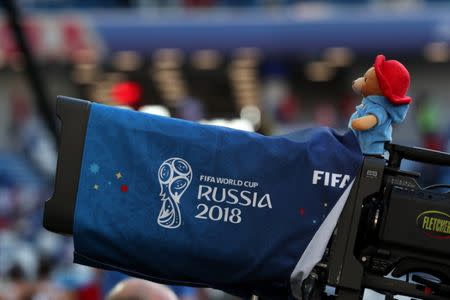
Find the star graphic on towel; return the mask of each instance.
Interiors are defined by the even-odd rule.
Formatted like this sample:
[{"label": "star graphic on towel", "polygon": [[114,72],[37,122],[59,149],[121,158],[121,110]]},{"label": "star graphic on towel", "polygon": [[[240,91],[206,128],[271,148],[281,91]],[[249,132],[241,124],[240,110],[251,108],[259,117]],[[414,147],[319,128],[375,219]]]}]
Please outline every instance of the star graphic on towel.
[{"label": "star graphic on towel", "polygon": [[123,177],[121,173],[122,172],[119,172],[115,174],[115,175],[117,179],[121,179]]},{"label": "star graphic on towel", "polygon": [[100,168],[98,164],[96,163],[92,163],[89,167],[90,172],[94,174],[97,174],[99,172]]},{"label": "star graphic on towel", "polygon": [[99,185],[97,184],[96,184],[92,187],[96,190],[100,189],[99,188]]}]

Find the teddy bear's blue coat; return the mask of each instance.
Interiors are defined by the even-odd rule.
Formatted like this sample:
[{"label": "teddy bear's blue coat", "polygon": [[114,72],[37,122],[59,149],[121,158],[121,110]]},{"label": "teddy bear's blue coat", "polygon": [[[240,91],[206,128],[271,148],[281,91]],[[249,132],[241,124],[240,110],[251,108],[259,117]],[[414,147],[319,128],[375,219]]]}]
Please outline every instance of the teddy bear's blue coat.
[{"label": "teddy bear's blue coat", "polygon": [[[372,95],[363,98],[362,103],[356,107],[356,111],[351,116],[349,124],[349,128],[353,130],[358,139],[361,149],[364,154],[377,155],[382,155],[384,152],[384,143],[392,140],[392,123],[399,123],[403,121],[407,113],[409,105],[394,105],[385,96]],[[373,128],[363,131],[354,130],[351,126],[352,119],[353,120],[370,114],[374,115],[377,119],[377,123]]]}]

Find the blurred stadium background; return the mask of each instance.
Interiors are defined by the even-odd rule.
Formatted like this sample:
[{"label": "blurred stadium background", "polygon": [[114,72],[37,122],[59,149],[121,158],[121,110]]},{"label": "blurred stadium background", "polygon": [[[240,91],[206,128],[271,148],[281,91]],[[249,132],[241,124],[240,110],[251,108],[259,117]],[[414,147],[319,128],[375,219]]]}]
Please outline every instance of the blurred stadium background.
[{"label": "blurred stadium background", "polygon": [[[413,77],[410,92],[414,99],[407,121],[395,130],[394,142],[450,152],[450,2],[434,0],[331,0],[327,1],[259,0],[17,0],[16,4],[20,11],[20,17],[29,47],[37,63],[45,103],[54,113],[55,95],[66,95],[179,118],[221,125],[268,134],[278,134],[310,126],[328,126],[344,130],[350,115],[361,99],[351,92],[351,82],[371,65],[376,54],[383,53],[390,59],[398,59],[406,65]],[[12,32],[6,10],[0,10],[0,299],[73,299],[100,300],[122,276],[117,273],[103,272],[71,264],[72,247],[70,239],[57,236],[41,229],[42,204],[51,194],[56,161],[56,140],[29,81],[29,69]],[[449,170],[410,164],[411,169],[420,169],[424,175],[423,184],[450,182]],[[177,288],[176,292],[184,299],[222,299],[226,296],[217,291]]]}]

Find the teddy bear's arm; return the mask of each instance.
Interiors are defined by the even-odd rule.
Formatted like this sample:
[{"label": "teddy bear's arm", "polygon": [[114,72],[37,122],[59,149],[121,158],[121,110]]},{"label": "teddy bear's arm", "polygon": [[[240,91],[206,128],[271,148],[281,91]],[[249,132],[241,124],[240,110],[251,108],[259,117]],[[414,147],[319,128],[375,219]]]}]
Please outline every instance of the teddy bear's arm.
[{"label": "teddy bear's arm", "polygon": [[362,131],[370,129],[377,125],[378,121],[378,120],[375,115],[371,114],[369,114],[369,115],[354,119],[351,123],[351,127],[355,130]]}]

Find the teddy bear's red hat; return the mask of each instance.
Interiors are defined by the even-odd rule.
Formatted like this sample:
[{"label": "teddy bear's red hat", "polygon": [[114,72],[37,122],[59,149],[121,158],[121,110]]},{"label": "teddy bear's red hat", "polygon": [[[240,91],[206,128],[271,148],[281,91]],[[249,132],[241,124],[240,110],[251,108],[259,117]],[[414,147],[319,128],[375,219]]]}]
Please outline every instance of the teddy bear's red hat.
[{"label": "teddy bear's red hat", "polygon": [[408,104],[412,101],[411,97],[406,96],[406,93],[409,87],[410,83],[410,76],[408,71],[403,64],[395,60],[386,60],[384,55],[377,55],[374,65],[376,75],[381,89],[385,97],[389,99],[391,103],[397,105],[401,105]]}]

